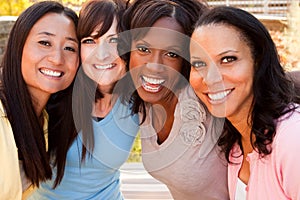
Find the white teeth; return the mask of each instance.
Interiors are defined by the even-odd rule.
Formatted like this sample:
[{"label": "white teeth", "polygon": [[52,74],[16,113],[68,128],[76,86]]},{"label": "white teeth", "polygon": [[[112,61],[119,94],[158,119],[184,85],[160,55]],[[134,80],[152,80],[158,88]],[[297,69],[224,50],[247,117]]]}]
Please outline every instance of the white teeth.
[{"label": "white teeth", "polygon": [[105,69],[109,69],[113,67],[115,65],[111,64],[107,64],[109,65],[95,65],[95,68],[98,69],[103,69],[101,70]]},{"label": "white teeth", "polygon": [[162,84],[166,81],[163,79],[151,78],[143,76],[142,77],[142,86],[146,91],[155,93],[156,92],[161,91],[159,90],[163,87]]},{"label": "white teeth", "polygon": [[62,74],[62,72],[54,71],[47,69],[40,69],[40,73],[41,72],[46,75],[54,77],[60,77]]},{"label": "white teeth", "polygon": [[208,94],[209,98],[214,101],[220,100],[226,97],[231,91],[232,90],[226,90],[228,91],[223,91],[218,93],[212,94]]},{"label": "white teeth", "polygon": [[161,79],[150,78],[145,76],[142,76],[143,79],[147,82],[151,84],[161,84],[165,82],[165,80]]},{"label": "white teeth", "polygon": [[162,86],[156,87],[152,87],[148,85],[144,84],[142,85],[145,90],[149,92],[153,92],[154,93],[159,91],[161,87]]}]

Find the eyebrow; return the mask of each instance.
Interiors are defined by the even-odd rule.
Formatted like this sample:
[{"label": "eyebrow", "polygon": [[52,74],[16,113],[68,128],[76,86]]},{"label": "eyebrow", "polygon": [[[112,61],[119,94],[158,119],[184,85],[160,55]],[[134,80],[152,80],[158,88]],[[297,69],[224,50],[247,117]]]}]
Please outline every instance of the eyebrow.
[{"label": "eyebrow", "polygon": [[[182,47],[180,46],[175,45],[173,46],[168,46],[161,48],[163,47],[159,47],[159,49],[172,49],[177,51],[178,49],[178,51],[182,50]],[[157,45],[153,47],[153,45],[150,45],[152,44],[142,39],[138,40],[135,40],[135,43],[139,43],[140,42],[144,43],[150,48],[157,48],[158,45]]]},{"label": "eyebrow", "polygon": [[117,33],[113,34],[111,34],[106,37],[111,37],[116,36],[119,34]]},{"label": "eyebrow", "polygon": [[[44,35],[51,36],[55,36],[55,34],[44,31],[45,32],[39,32],[38,35]],[[72,37],[65,37],[66,39],[74,42],[78,43],[77,39],[76,39]]]},{"label": "eyebrow", "polygon": [[195,56],[191,56],[191,59],[202,59],[199,57]]},{"label": "eyebrow", "polygon": [[140,42],[144,43],[149,46],[151,46],[151,44],[146,41],[142,39],[138,40],[135,40],[135,43],[139,43]]},{"label": "eyebrow", "polygon": [[239,52],[236,50],[229,50],[222,52],[217,55],[219,56],[229,53],[234,52],[235,53]]},{"label": "eyebrow", "polygon": [[[86,37],[82,37],[84,38],[88,38],[91,37],[95,39],[97,39],[103,36],[104,35],[100,36],[99,37],[99,33],[97,30],[97,32]],[[106,37],[106,38],[115,37],[113,36],[118,36],[118,33],[113,33],[115,34],[111,34]]]}]

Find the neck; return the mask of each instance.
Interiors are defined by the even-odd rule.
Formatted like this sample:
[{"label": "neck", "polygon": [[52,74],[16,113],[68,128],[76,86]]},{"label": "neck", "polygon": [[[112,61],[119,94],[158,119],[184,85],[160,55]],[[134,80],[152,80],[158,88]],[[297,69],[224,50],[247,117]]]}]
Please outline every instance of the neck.
[{"label": "neck", "polygon": [[[251,142],[251,126],[248,121],[247,117],[242,117],[244,118],[239,118],[239,120],[237,120],[231,121],[232,125],[238,130],[241,135],[241,142],[243,147],[244,153],[244,155],[246,155],[251,152],[252,152],[253,148]],[[252,142],[253,141],[256,139],[252,138]]]},{"label": "neck", "polygon": [[174,114],[178,99],[174,96],[171,100],[162,104],[156,104],[152,105],[152,120],[153,126],[157,133],[158,139],[158,143],[160,144],[164,142],[168,137],[172,128],[174,120]]},{"label": "neck", "polygon": [[42,114],[42,110],[45,108],[48,101],[51,95],[51,93],[43,91],[39,90],[41,89],[36,89],[32,87],[28,87],[28,90],[30,94],[33,107],[38,118],[40,118]]},{"label": "neck", "polygon": [[112,109],[112,106],[114,103],[113,95],[112,94],[108,94],[106,93],[103,98],[98,99],[94,104],[92,114],[93,116],[98,117],[104,118]]},{"label": "neck", "polygon": [[48,96],[40,96],[37,98],[32,96],[33,106],[36,114],[38,118],[41,118],[42,116],[42,112],[45,108],[48,101],[50,97],[50,95]]}]

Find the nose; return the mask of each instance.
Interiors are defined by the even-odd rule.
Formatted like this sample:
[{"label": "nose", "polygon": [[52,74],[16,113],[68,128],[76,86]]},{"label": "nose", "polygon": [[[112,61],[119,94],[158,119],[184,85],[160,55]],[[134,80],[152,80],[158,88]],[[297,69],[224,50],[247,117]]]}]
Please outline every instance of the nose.
[{"label": "nose", "polygon": [[157,72],[161,72],[165,70],[165,68],[162,56],[163,56],[159,51],[159,50],[157,51],[153,50],[153,52],[149,58],[146,63],[146,67],[150,69],[149,70]]},{"label": "nose", "polygon": [[101,42],[97,44],[97,48],[94,50],[96,51],[95,54],[97,58],[98,59],[102,61],[106,59],[110,56],[112,50],[110,46],[104,41],[101,41]]},{"label": "nose", "polygon": [[64,62],[64,58],[63,51],[62,49],[57,49],[53,50],[48,57],[48,60],[54,64],[55,65],[60,65]]},{"label": "nose", "polygon": [[212,85],[216,83],[221,82],[223,80],[221,72],[217,65],[213,63],[211,63],[210,66],[208,66],[206,74],[202,75],[204,76],[203,78],[203,82],[207,85]]}]

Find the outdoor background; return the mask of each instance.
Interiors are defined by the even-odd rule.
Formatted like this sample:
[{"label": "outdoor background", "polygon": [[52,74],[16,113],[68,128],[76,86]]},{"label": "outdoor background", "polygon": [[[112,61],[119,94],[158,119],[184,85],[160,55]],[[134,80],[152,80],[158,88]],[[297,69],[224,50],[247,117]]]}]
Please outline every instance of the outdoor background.
[{"label": "outdoor background", "polygon": [[[238,7],[247,10],[253,14],[264,23],[270,32],[276,44],[282,65],[289,71],[294,70],[300,70],[300,13],[299,0],[223,0],[225,1],[217,0],[206,1],[209,6],[225,5]],[[9,31],[18,15],[26,8],[39,0],[0,0],[0,61],[5,50],[5,46]],[[141,152],[140,138],[138,136],[133,147],[132,152],[128,161],[131,162],[140,162],[141,160],[140,154]],[[58,1],[73,9],[78,13],[84,0],[60,0]]]}]

